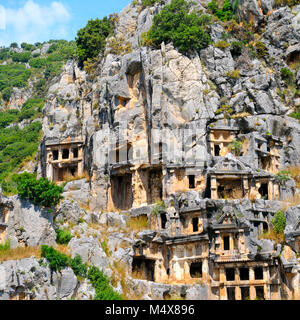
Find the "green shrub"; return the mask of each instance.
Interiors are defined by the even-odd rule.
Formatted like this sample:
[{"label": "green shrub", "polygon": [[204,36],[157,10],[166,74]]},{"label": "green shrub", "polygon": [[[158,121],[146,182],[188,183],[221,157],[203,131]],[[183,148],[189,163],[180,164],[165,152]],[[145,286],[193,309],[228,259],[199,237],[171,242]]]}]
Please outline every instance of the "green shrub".
[{"label": "green shrub", "polygon": [[289,69],[284,67],[284,68],[281,69],[281,76],[286,83],[287,84],[292,84],[293,82],[294,76],[293,72]]},{"label": "green shrub", "polygon": [[17,126],[13,126],[9,128],[1,128],[13,122],[19,121],[14,117],[18,117],[19,113],[14,114],[12,110],[9,116],[13,117],[8,119],[6,113],[0,113],[0,118],[3,122],[0,120],[0,141],[0,183],[2,186],[4,192],[9,192],[17,193],[16,185],[16,181],[5,181],[12,173],[16,172],[21,164],[26,158],[31,157],[38,151],[39,142],[42,126],[40,122],[35,122],[31,124],[23,129],[21,129]]},{"label": "green shrub", "polygon": [[33,201],[34,204],[41,205],[47,207],[51,207],[57,205],[62,198],[61,194],[63,193],[63,188],[55,184],[50,182],[47,178],[41,178],[37,181],[32,174],[26,173],[22,173],[19,177],[17,184],[18,195],[23,199],[27,199]]},{"label": "green shrub", "polygon": [[281,171],[276,174],[276,175],[280,181],[280,182],[284,182],[289,180],[290,178],[291,180],[291,175],[289,171]]},{"label": "green shrub", "polygon": [[29,65],[33,68],[38,68],[36,69],[43,68],[49,65],[49,63],[47,59],[45,58],[33,58],[29,61]]},{"label": "green shrub", "polygon": [[66,230],[57,229],[56,232],[56,242],[59,244],[68,245],[68,244],[71,240],[73,237],[71,233]]},{"label": "green shrub", "polygon": [[226,76],[231,78],[234,79],[239,79],[241,77],[240,72],[240,70],[239,69],[235,69],[237,70],[229,71],[225,74]]},{"label": "green shrub", "polygon": [[0,65],[0,91],[1,91],[6,88],[11,87],[19,87],[17,88],[25,87],[29,78],[31,74],[30,70],[26,69],[25,65],[21,64],[14,64],[12,65]]},{"label": "green shrub", "polygon": [[228,150],[236,156],[240,156],[243,146],[243,143],[241,141],[237,140],[233,140],[228,146]]},{"label": "green shrub", "polygon": [[36,49],[36,47],[34,45],[23,42],[21,45],[21,49],[22,48],[26,51],[32,51]]},{"label": "green shrub", "polygon": [[4,49],[0,49],[0,61],[6,60],[10,58],[11,55],[8,48],[2,48]]},{"label": "green shrub", "polygon": [[189,3],[184,0],[172,0],[170,4],[165,6],[161,11],[161,12],[154,17],[153,24],[150,30],[144,37],[144,43],[151,45],[158,46],[163,42],[168,43],[172,42],[174,46],[184,53],[195,50],[199,50],[208,46],[210,42],[210,37],[208,33],[206,33],[205,29],[211,22],[211,16],[198,14],[194,12],[190,13],[191,3]]},{"label": "green shrub", "polygon": [[230,43],[227,42],[223,40],[220,40],[214,44],[215,47],[221,49],[225,49],[230,46]]},{"label": "green shrub", "polygon": [[30,60],[31,56],[31,53],[29,52],[23,52],[21,53],[13,53],[12,56],[12,60],[15,62],[19,62],[26,63]]},{"label": "green shrub", "polygon": [[55,272],[60,271],[65,268],[70,267],[73,271],[77,277],[86,278],[90,281],[94,288],[95,288],[96,294],[94,298],[96,300],[122,300],[122,298],[119,294],[115,292],[109,283],[107,276],[95,266],[90,267],[85,263],[82,262],[81,256],[77,255],[72,259],[56,250],[52,247],[45,245],[41,246],[41,257],[46,259],[49,263],[50,269]]},{"label": "green shrub", "polygon": [[92,284],[96,291],[95,300],[122,300],[122,297],[117,293],[116,293],[110,285],[108,279],[104,274],[104,273],[94,266],[93,266],[89,268],[88,273],[88,278]]},{"label": "green shrub", "polygon": [[160,201],[162,202],[157,202],[151,213],[153,215],[158,215],[160,211],[164,211],[166,210],[166,206],[164,202],[165,201]]},{"label": "green shrub", "polygon": [[282,211],[278,211],[275,215],[273,219],[272,220],[272,225],[273,223],[275,233],[279,234],[284,232],[286,225],[286,220],[283,212]]},{"label": "green shrub", "polygon": [[56,250],[52,247],[50,247],[46,245],[42,245],[41,248],[41,257],[42,257],[48,260],[49,264],[51,270],[56,272],[61,270],[69,266],[70,264],[70,259],[65,255]]},{"label": "green shrub", "polygon": [[223,5],[224,6],[220,7],[216,0],[212,0],[214,1],[209,2],[207,6],[211,13],[215,15],[219,19],[223,22],[232,20],[234,17],[232,5],[231,6],[230,0],[224,0]]},{"label": "green shrub", "polygon": [[10,250],[11,244],[10,245],[10,240],[9,240],[4,244],[0,244],[0,252],[2,252]]},{"label": "green shrub", "polygon": [[96,57],[102,52],[104,51],[107,37],[112,34],[115,26],[115,16],[110,16],[109,18],[105,17],[102,19],[89,20],[87,25],[83,28],[78,31],[76,39],[77,49],[77,54],[79,58],[81,65],[83,65],[83,62]]},{"label": "green shrub", "polygon": [[149,7],[153,6],[158,2],[162,0],[142,0],[142,3],[143,7]]},{"label": "green shrub", "polygon": [[19,111],[17,110],[12,109],[5,112],[0,112],[0,129],[2,129],[6,127],[12,123],[17,122],[19,118]]},{"label": "green shrub", "polygon": [[289,116],[298,120],[300,120],[300,112],[296,112],[289,114]]},{"label": "green shrub", "polygon": [[88,266],[87,264],[82,262],[82,260],[81,256],[77,254],[70,262],[70,266],[74,272],[76,276],[83,278],[86,278],[88,273]]},{"label": "green shrub", "polygon": [[2,97],[4,101],[9,102],[10,99],[13,91],[12,88],[8,87],[4,89],[3,89],[2,93]]},{"label": "green shrub", "polygon": [[263,42],[259,41],[257,43],[256,41],[255,47],[257,54],[258,57],[261,58],[262,58],[268,55],[268,50]]}]

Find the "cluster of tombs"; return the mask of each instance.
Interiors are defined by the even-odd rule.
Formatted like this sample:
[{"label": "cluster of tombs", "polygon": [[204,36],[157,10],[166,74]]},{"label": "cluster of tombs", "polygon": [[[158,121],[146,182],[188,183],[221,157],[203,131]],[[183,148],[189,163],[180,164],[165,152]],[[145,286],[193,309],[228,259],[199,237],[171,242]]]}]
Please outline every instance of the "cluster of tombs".
[{"label": "cluster of tombs", "polygon": [[[191,165],[179,163],[169,163],[164,160],[162,142],[159,145],[155,164],[143,163],[136,165],[133,151],[134,147],[131,143],[125,142],[115,150],[110,172],[108,210],[127,210],[144,205],[150,205],[168,198],[174,194],[193,190],[199,192],[203,198],[220,199],[256,199],[275,200],[280,198],[279,182],[276,175],[280,168],[280,155],[283,143],[278,137],[263,137],[255,132],[244,135],[240,135],[237,141],[238,129],[230,126],[216,126],[210,129],[207,141],[207,152],[208,160],[204,166]],[[236,155],[235,144],[241,145],[241,151]],[[124,159],[120,160],[121,151]],[[167,147],[164,152],[168,152]]]},{"label": "cluster of tombs", "polygon": [[285,297],[281,285],[281,266],[274,253],[251,243],[253,236],[259,234],[261,230],[267,231],[270,226],[270,221],[275,213],[267,210],[250,211],[246,218],[231,206],[222,204],[218,205],[218,199],[212,207],[209,201],[203,200],[202,205],[195,207],[174,207],[165,210],[161,209],[158,213],[148,215],[151,222],[152,235],[146,233],[134,247],[134,255],[132,265],[133,276],[137,278],[161,283],[180,284],[201,284],[208,287],[210,299],[233,300],[277,300]]},{"label": "cluster of tombs", "polygon": [[[153,238],[136,246],[132,266],[133,275],[139,278],[162,283],[200,283],[209,285],[211,298],[235,300],[248,299],[282,299],[280,275],[280,263],[270,252],[261,254],[258,247],[252,244],[250,239],[269,230],[270,222],[275,212],[266,209],[254,211],[246,219],[235,212],[230,207],[222,208],[225,199],[228,203],[236,199],[261,200],[280,200],[280,183],[276,175],[281,167],[281,154],[283,147],[283,142],[280,138],[269,135],[262,136],[256,132],[245,134],[239,134],[239,129],[232,126],[216,125],[210,127],[207,137],[207,161],[204,167],[191,166],[164,162],[162,142],[159,145],[155,164],[146,162],[136,165],[135,158],[134,144],[128,141],[117,143],[113,151],[113,160],[109,165],[107,210],[128,211],[135,208],[146,207],[190,191],[196,192],[201,198],[216,202],[220,201],[220,205],[217,209],[172,205],[156,214],[148,216],[151,222],[151,229],[157,231]],[[58,182],[65,181],[67,176],[80,176],[84,169],[84,141],[75,140],[57,144],[46,144],[46,175],[50,180]]]},{"label": "cluster of tombs", "polygon": [[[169,197],[173,194],[192,190],[201,193],[203,198],[220,199],[236,199],[240,198],[274,200],[279,198],[279,184],[276,175],[280,168],[280,153],[282,149],[282,141],[276,137],[263,137],[255,132],[237,137],[239,131],[234,126],[218,126],[210,127],[207,142],[208,149],[207,154],[208,160],[204,166],[170,163],[164,162],[162,142],[159,145],[156,164],[146,162],[136,164],[134,145],[126,140],[122,145],[117,142],[112,160],[109,164],[108,201],[107,210],[127,210],[144,205],[150,205]],[[57,182],[65,181],[69,177],[81,176],[84,170],[84,145],[82,140],[69,140],[63,142],[45,144],[45,175],[49,180]],[[235,144],[241,145],[236,155],[237,148]],[[167,148],[164,152],[168,152]]]}]

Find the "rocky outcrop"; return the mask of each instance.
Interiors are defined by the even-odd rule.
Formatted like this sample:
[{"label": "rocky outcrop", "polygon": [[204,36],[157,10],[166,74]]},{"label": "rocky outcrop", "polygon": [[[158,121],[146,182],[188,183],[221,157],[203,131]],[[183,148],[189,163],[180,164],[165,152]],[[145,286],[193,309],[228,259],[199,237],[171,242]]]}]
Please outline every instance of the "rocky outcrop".
[{"label": "rocky outcrop", "polygon": [[7,227],[5,233],[5,239],[10,241],[12,248],[19,246],[26,246],[35,247],[43,245],[54,245],[56,241],[56,234],[53,227],[53,219],[52,210],[42,208],[34,205],[28,201],[19,199],[18,197],[13,197],[9,199],[11,200],[9,209],[6,213],[6,221]]},{"label": "rocky outcrop", "polygon": [[79,283],[71,268],[65,269],[60,273],[51,272],[50,268],[42,263],[42,265],[34,258],[30,258],[26,259],[13,261],[6,261],[0,265],[0,300],[67,300],[73,298],[76,294],[78,283]]}]

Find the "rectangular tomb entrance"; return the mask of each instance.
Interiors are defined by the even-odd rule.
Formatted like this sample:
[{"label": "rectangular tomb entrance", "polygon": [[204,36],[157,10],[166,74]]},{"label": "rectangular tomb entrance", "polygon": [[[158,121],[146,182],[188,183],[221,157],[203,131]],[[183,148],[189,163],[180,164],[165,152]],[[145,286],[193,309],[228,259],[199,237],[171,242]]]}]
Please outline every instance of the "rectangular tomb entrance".
[{"label": "rectangular tomb entrance", "polygon": [[111,178],[111,182],[112,200],[115,208],[117,209],[124,210],[128,210],[132,208],[133,201],[132,180],[132,174],[126,174],[124,175],[112,176]]},{"label": "rectangular tomb entrance", "polygon": [[134,278],[136,278],[149,281],[155,281],[154,277],[155,267],[155,260],[149,259],[147,259],[143,257],[135,257],[133,258],[132,267],[132,274]]},{"label": "rectangular tomb entrance", "polygon": [[157,202],[162,201],[163,197],[163,178],[162,169],[154,169],[156,170],[151,170],[149,173],[149,184],[148,188],[149,192],[149,204],[153,204]]}]

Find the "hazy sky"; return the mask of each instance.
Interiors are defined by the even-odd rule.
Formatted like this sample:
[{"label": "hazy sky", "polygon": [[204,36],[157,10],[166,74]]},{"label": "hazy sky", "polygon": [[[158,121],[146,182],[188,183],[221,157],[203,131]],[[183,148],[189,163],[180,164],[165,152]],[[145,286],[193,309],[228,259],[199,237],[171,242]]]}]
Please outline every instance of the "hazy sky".
[{"label": "hazy sky", "polygon": [[0,45],[4,45],[8,46],[11,42],[16,42],[20,43],[25,42],[31,43],[42,42],[52,39],[60,39],[73,40],[78,30],[86,25],[89,19],[101,18],[115,12],[119,13],[123,8],[131,2],[131,0],[39,0],[0,0]]}]

